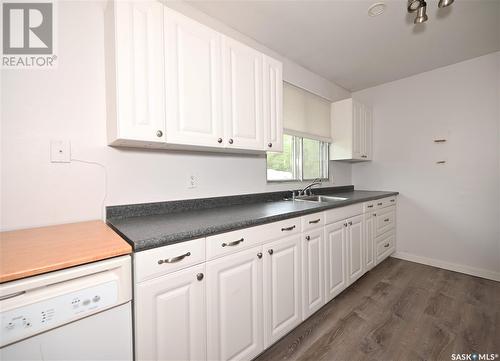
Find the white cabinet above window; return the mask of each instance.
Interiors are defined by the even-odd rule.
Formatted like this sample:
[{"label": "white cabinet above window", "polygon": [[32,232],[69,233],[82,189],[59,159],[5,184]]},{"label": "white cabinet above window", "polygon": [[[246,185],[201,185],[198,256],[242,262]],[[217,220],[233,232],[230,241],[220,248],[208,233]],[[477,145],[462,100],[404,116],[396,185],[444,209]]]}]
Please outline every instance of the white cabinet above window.
[{"label": "white cabinet above window", "polygon": [[371,107],[363,104],[351,98],[332,103],[331,108],[332,135],[333,143],[330,149],[330,160],[336,160],[363,161],[372,159],[372,127],[373,117]]},{"label": "white cabinet above window", "polygon": [[282,64],[266,55],[164,6],[158,1],[111,1],[107,13],[107,50],[108,144],[115,146],[122,146],[230,151],[281,151],[283,130],[282,111]]}]

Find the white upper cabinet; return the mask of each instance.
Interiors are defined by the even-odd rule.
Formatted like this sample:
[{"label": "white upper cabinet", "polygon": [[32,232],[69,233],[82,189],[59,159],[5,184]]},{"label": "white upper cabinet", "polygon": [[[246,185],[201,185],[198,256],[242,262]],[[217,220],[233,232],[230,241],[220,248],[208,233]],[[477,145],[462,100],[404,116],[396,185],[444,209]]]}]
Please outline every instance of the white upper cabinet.
[{"label": "white upper cabinet", "polygon": [[283,150],[283,90],[282,67],[282,63],[264,55],[263,70],[263,88],[263,95],[264,93],[263,110],[265,145],[269,151],[280,152]]},{"label": "white upper cabinet", "polygon": [[178,13],[165,8],[165,54],[166,112],[166,126],[167,130],[166,139],[167,143],[202,146],[220,146],[219,139],[223,139],[221,68],[221,36],[214,31]]},{"label": "white upper cabinet", "polygon": [[264,150],[263,97],[263,55],[250,47],[226,37],[223,37],[223,113],[227,146],[233,148]]},{"label": "white upper cabinet", "polygon": [[114,1],[110,2],[107,18],[109,33],[107,44],[108,120],[108,141],[110,145],[202,150],[208,147],[231,151],[281,151],[283,130],[282,81],[282,64],[260,52],[168,8],[158,1]]},{"label": "white upper cabinet", "polygon": [[132,2],[124,2],[118,1],[110,3],[106,14],[108,18],[106,39],[108,47],[106,57],[107,66],[106,75],[108,82],[107,94],[108,142],[114,145],[121,145],[124,141],[165,142],[165,100],[163,49],[163,6],[158,1]]},{"label": "white upper cabinet", "polygon": [[331,108],[332,135],[333,143],[331,147],[330,160],[341,160],[360,161],[372,159],[372,128],[373,116],[371,107],[370,107],[350,98],[344,100],[332,103]]}]

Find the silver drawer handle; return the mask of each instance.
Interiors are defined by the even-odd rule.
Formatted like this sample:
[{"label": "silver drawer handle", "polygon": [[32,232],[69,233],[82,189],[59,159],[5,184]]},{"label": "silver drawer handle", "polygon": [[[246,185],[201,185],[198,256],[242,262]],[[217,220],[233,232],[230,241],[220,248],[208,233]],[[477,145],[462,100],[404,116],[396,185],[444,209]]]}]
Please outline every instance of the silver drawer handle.
[{"label": "silver drawer handle", "polygon": [[231,246],[235,246],[239,244],[244,241],[244,238],[243,238],[239,239],[239,240],[227,243],[222,243],[222,247]]},{"label": "silver drawer handle", "polygon": [[180,261],[187,257],[188,257],[192,254],[189,252],[186,253],[182,255],[170,258],[164,260],[160,260],[159,259],[158,264],[169,263],[175,263]]},{"label": "silver drawer handle", "polygon": [[390,202],[395,202],[395,200],[393,199],[391,199]]},{"label": "silver drawer handle", "polygon": [[388,248],[390,244],[388,243],[384,245],[384,248]]},{"label": "silver drawer handle", "polygon": [[389,222],[389,218],[387,218],[383,220],[385,221],[383,222]]},{"label": "silver drawer handle", "polygon": [[321,219],[317,219],[315,220],[309,221],[309,224],[312,224],[320,222]]},{"label": "silver drawer handle", "polygon": [[379,206],[383,205],[383,203],[377,203],[378,207]]},{"label": "silver drawer handle", "polygon": [[369,205],[366,207],[370,208],[373,208],[373,205]]},{"label": "silver drawer handle", "polygon": [[294,224],[293,226],[282,228],[281,227],[281,231],[290,231],[294,229],[295,229],[296,226]]}]

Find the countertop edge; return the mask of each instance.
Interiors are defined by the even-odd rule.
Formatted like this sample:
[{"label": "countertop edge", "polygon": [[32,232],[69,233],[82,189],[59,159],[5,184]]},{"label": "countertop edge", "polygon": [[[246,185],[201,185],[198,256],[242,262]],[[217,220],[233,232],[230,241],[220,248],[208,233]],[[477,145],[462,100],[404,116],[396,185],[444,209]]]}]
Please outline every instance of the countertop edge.
[{"label": "countertop edge", "polygon": [[130,244],[134,252],[140,252],[179,243],[223,233],[274,222],[332,209],[383,198],[399,195],[399,192],[387,192],[382,195],[369,196],[356,200],[350,200],[334,203],[320,203],[314,208],[280,214],[262,218],[253,219],[246,221],[233,223],[229,223],[217,226],[213,229],[207,228],[186,232],[181,232],[170,234],[164,237],[142,239],[134,241],[130,239],[124,234],[112,223],[112,219],[105,221],[109,226],[125,240]]},{"label": "countertop edge", "polygon": [[[69,261],[54,263],[49,266],[41,267],[37,267],[32,269],[15,272],[7,274],[2,274],[0,277],[0,284],[14,281],[22,279],[29,277],[36,276],[48,273],[79,266],[91,263],[105,260],[120,256],[129,255],[133,252],[133,247],[131,248],[125,249],[115,252],[111,252],[108,254],[103,255],[99,257],[90,257],[77,263],[72,262],[74,261]],[[129,243],[127,246],[131,246]]]}]

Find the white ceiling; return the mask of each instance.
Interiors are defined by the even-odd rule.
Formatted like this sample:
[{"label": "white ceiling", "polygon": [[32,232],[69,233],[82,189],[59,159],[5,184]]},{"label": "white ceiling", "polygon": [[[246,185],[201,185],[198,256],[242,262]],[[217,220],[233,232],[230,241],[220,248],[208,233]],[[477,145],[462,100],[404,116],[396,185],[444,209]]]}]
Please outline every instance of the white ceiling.
[{"label": "white ceiling", "polygon": [[437,0],[427,0],[429,21],[419,26],[412,25],[414,16],[406,13],[406,0],[386,0],[387,8],[384,14],[377,17],[368,17],[367,12],[369,6],[379,0],[368,1],[364,0],[291,1],[281,0],[258,1],[254,0],[240,1],[188,1],[191,5],[301,65],[349,90],[354,91],[391,81],[500,50],[500,0],[458,0],[450,7],[438,10]]}]

